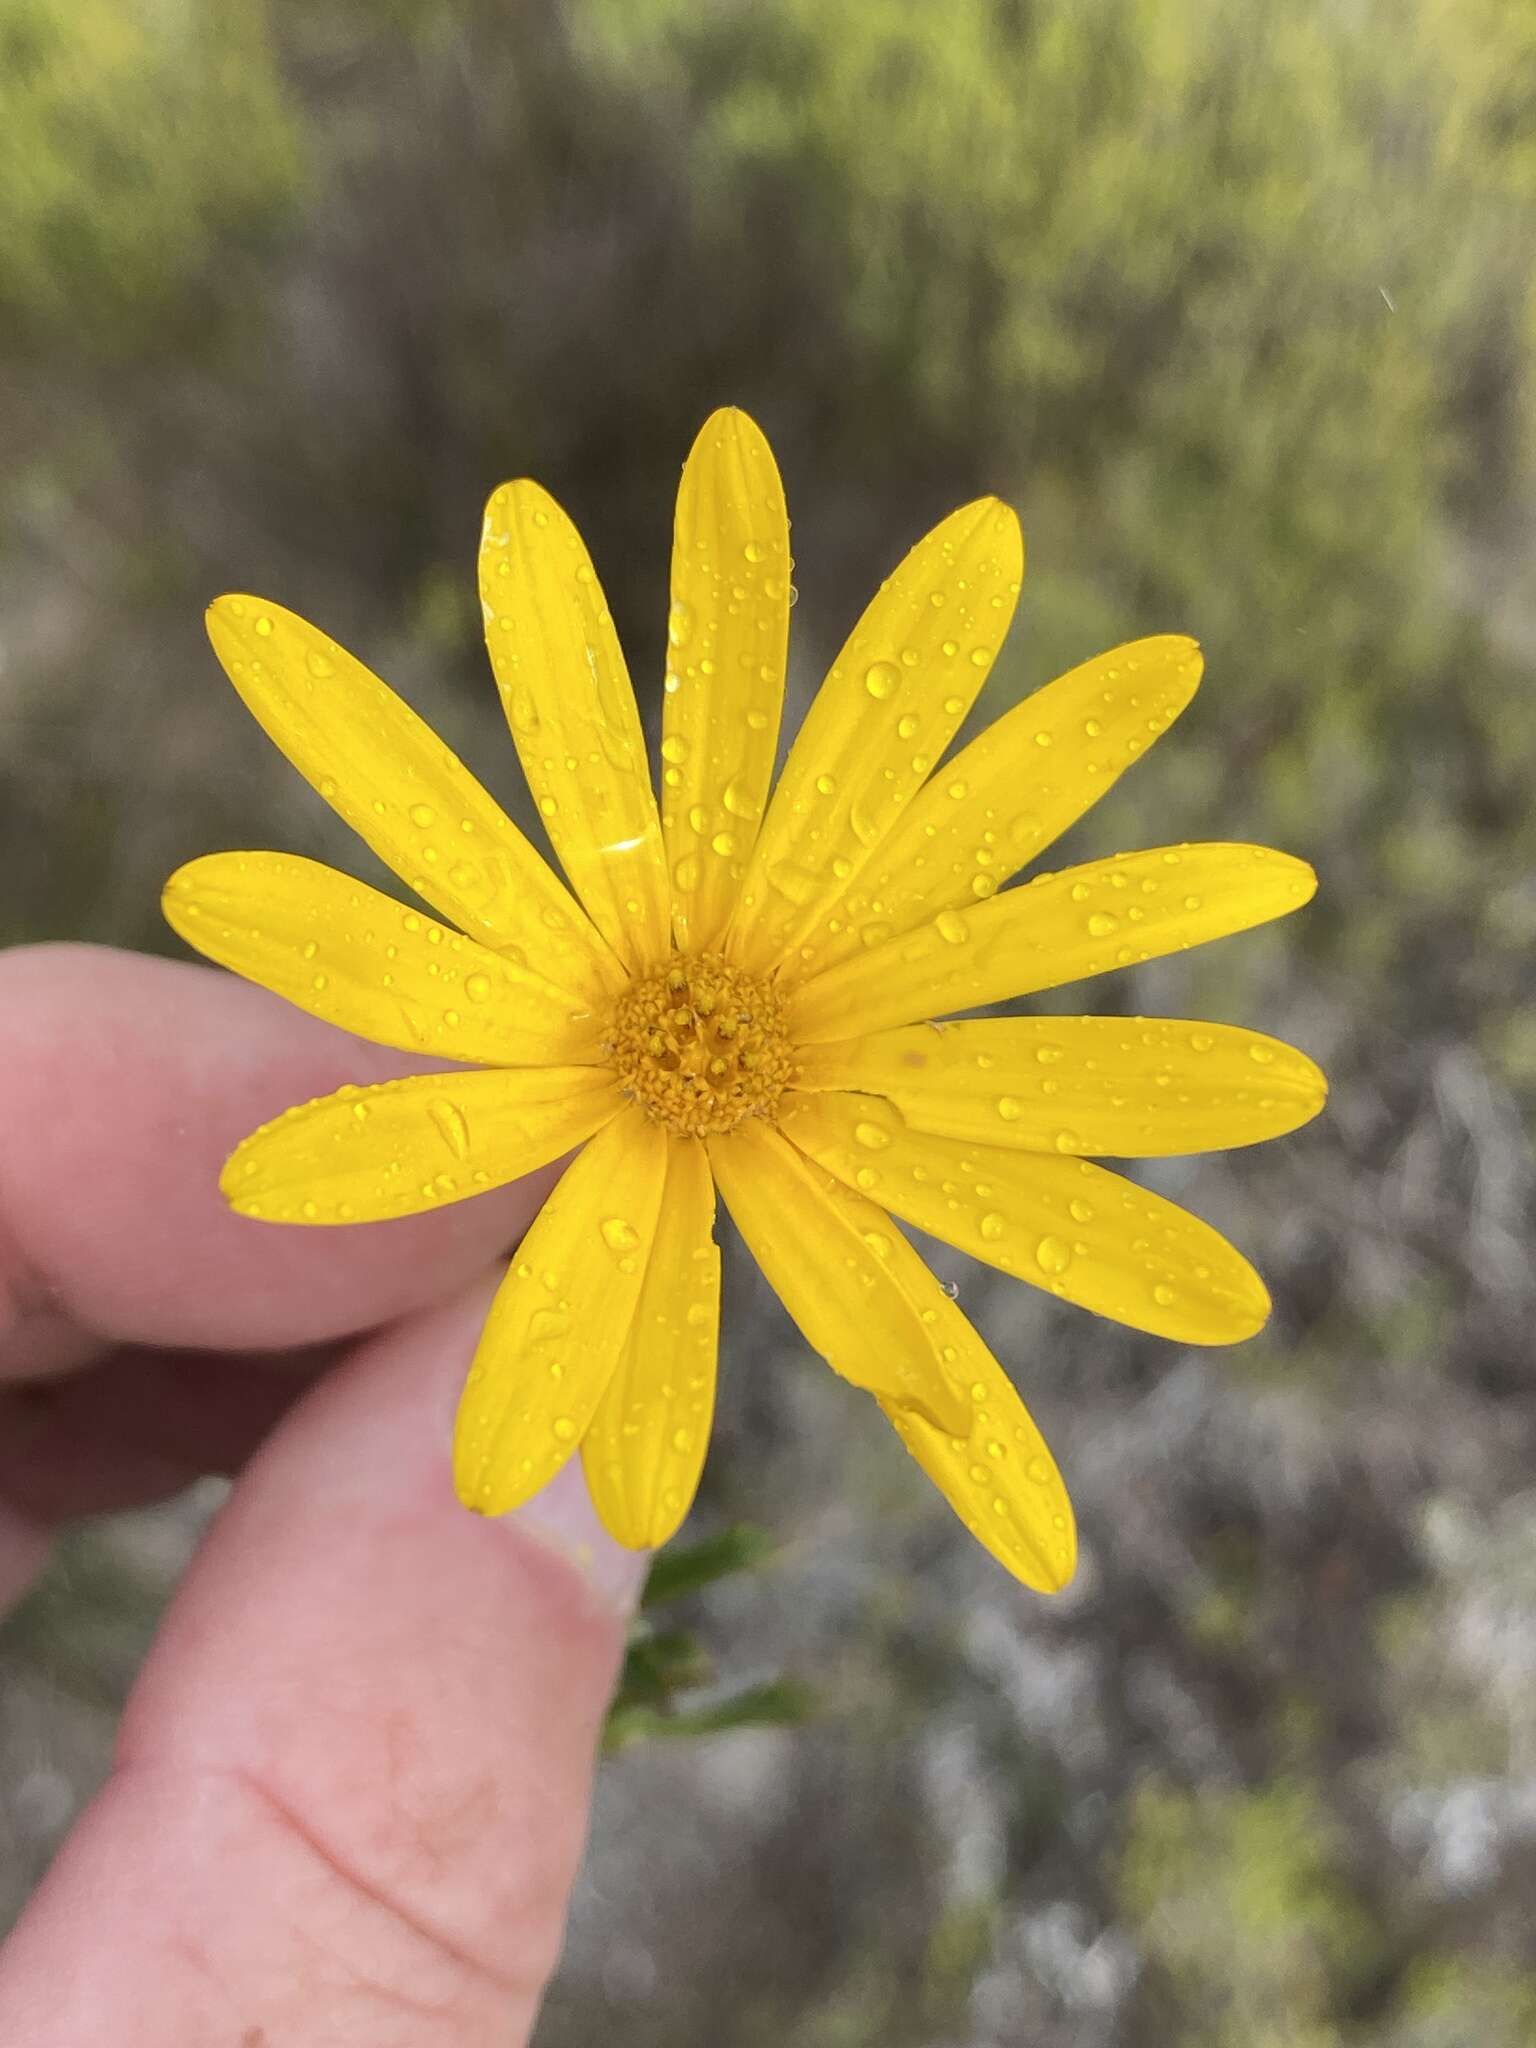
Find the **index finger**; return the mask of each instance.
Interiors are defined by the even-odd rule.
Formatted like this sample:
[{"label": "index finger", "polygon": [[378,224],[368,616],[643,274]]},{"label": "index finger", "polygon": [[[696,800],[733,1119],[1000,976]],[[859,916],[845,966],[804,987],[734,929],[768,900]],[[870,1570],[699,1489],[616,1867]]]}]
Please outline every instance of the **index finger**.
[{"label": "index finger", "polygon": [[0,1380],[59,1368],[106,1341],[251,1350],[316,1344],[386,1322],[455,1292],[520,1235],[542,1196],[542,1175],[426,1215],[321,1231],[257,1222],[232,1214],[218,1189],[219,1168],[240,1137],[288,1107],[343,1086],[440,1068],[442,1062],[409,1059],[348,1036],[217,970],[83,945],[19,948],[0,957]]}]

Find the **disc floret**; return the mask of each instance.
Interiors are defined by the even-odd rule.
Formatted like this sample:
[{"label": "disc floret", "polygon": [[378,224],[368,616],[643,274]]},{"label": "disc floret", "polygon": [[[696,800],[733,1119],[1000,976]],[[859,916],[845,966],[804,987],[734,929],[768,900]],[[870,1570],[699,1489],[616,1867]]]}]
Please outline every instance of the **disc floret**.
[{"label": "disc floret", "polygon": [[750,1116],[771,1117],[792,1075],[791,1046],[786,1032],[783,1003],[771,983],[743,972],[719,953],[673,954],[666,966],[631,985],[615,1006],[607,1047],[623,1087],[652,1119],[681,1137],[724,1135]]}]

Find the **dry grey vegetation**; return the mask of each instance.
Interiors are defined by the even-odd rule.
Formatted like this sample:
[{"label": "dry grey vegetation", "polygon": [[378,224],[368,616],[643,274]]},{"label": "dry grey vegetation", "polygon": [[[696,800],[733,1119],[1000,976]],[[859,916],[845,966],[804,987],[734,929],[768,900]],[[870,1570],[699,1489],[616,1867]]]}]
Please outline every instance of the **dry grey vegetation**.
[{"label": "dry grey vegetation", "polygon": [[[798,702],[882,569],[937,515],[988,487],[1019,505],[1031,550],[1020,620],[982,715],[1103,644],[1162,629],[1198,633],[1209,668],[1195,707],[1064,849],[1067,858],[1171,838],[1272,838],[1320,867],[1319,903],[1282,927],[1062,995],[1058,1006],[1245,1020],[1303,1045],[1334,1077],[1327,1115],[1279,1144],[1147,1170],[1256,1257],[1277,1301],[1270,1330],[1236,1352],[1181,1352],[935,1254],[1035,1410],[1075,1491],[1085,1558],[1068,1595],[1035,1600],[972,1547],[868,1405],[810,1360],[760,1280],[731,1264],[723,1405],[697,1527],[750,1519],[780,1540],[774,1560],[687,1608],[732,1683],[787,1670],[819,1696],[809,1725],[634,1748],[604,1766],[591,1854],[540,2043],[797,2048],[1518,2048],[1536,2037],[1536,1262],[1532,1262],[1536,747],[1536,303],[1520,250],[1536,244],[1536,23],[1515,0],[1346,9],[958,0],[941,44],[911,6],[530,4],[239,5],[192,38],[120,0],[63,6],[0,0],[0,122],[59,160],[0,200],[0,942],[69,936],[169,950],[153,908],[165,872],[208,847],[265,842],[368,868],[248,723],[201,641],[200,606],[220,587],[262,588],[323,624],[400,685],[525,819],[477,642],[471,555],[483,492],[504,474],[537,474],[584,525],[654,713],[671,490],[696,423],[722,400],[754,409],[778,447],[796,525]],[[15,1910],[103,1768],[114,1712],[218,1482],[189,1502],[66,1535],[50,1576],[0,1634],[0,1921]],[[138,118],[169,91],[182,95],[174,149]],[[96,206],[100,164],[127,158],[132,196]]]}]

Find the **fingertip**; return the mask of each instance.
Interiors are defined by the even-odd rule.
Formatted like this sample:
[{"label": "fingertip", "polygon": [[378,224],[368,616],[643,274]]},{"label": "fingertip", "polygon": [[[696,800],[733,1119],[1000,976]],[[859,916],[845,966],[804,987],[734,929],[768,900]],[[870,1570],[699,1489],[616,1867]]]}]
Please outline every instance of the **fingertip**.
[{"label": "fingertip", "polygon": [[420,1216],[319,1232],[256,1222],[235,1212],[220,1187],[239,1140],[298,1102],[444,1063],[407,1058],[352,1038],[218,969],[89,947],[55,945],[0,958],[0,1243],[12,1245],[12,1261],[76,1326],[122,1341],[262,1350],[327,1341],[409,1312],[462,1286],[523,1231],[540,1198],[547,1174]]}]

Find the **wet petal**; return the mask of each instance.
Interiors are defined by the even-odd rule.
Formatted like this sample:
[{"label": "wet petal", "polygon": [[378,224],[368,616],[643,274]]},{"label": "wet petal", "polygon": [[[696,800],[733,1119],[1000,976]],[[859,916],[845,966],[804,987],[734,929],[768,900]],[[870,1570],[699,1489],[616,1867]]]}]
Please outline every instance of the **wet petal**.
[{"label": "wet petal", "polygon": [[797,1086],[803,1090],[851,1090],[883,1095],[896,1105],[910,1129],[1008,1148],[1121,1157],[1154,1157],[1222,1149],[1276,1137],[1303,1124],[1323,1108],[1326,1078],[1308,1057],[1272,1037],[1223,1025],[1176,1020],[1052,1016],[918,1025],[858,1039],[805,1047],[798,1058]]},{"label": "wet petal", "polygon": [[655,1235],[666,1170],[666,1137],[661,1128],[631,1106],[603,1128],[570,1166],[526,1236],[494,1300],[460,1402],[454,1440],[455,1485],[463,1504],[484,1514],[499,1515],[527,1501],[559,1470],[585,1435],[627,1343]]},{"label": "wet petal", "polygon": [[1070,1582],[1076,1567],[1076,1526],[1069,1498],[1052,1454],[1006,1375],[958,1307],[928,1273],[926,1305],[934,1309],[941,1348],[955,1352],[952,1371],[965,1383],[970,1399],[969,1428],[957,1434],[946,1433],[914,1410],[882,1399],[881,1406],[907,1448],[948,1501],[969,1531],[1017,1578],[1039,1592],[1057,1592]]},{"label": "wet petal", "polygon": [[668,1145],[666,1177],[656,1234],[627,1343],[582,1444],[584,1470],[597,1511],[613,1537],[630,1548],[652,1548],[666,1542],[683,1522],[697,1490],[711,1431],[717,1367],[720,1259],[712,1234],[715,1206],[714,1187],[703,1145],[678,1139]]},{"label": "wet petal", "polygon": [[991,896],[1007,879],[1040,854],[1099,799],[1185,708],[1198,686],[1203,664],[1195,641],[1172,634],[1138,641],[1100,655],[1035,692],[992,725],[930,779],[853,886],[806,942],[812,955],[803,972],[821,972],[881,936],[897,936],[948,907],[969,907]]},{"label": "wet petal", "polygon": [[605,1068],[552,1067],[438,1073],[343,1090],[290,1109],[243,1140],[224,1167],[219,1185],[236,1212],[274,1222],[328,1224],[374,1221],[426,1211],[501,1186],[552,1161],[590,1137],[625,1106],[615,1080]]},{"label": "wet petal", "polygon": [[667,956],[670,932],[670,905],[661,833],[632,686],[606,602],[584,545],[568,516],[540,486],[523,479],[497,488],[486,507],[479,570],[487,643],[498,688],[534,799],[561,863],[591,917],[626,967],[643,968]]},{"label": "wet petal", "polygon": [[671,878],[674,930],[679,947],[701,951],[717,942],[735,900],[768,800],[781,716],[789,613],[789,530],[782,487],[771,450],[756,424],[741,411],[720,410],[704,424],[686,464],[677,501],[663,714],[661,813]]},{"label": "wet petal", "polygon": [[763,1121],[747,1121],[729,1135],[708,1141],[709,1157],[721,1194],[749,1249],[812,1349],[855,1386],[922,1411],[939,1427],[959,1431],[968,1428],[968,1398],[941,1358],[937,1318],[925,1317],[921,1261],[883,1212],[852,1189],[844,1188]]},{"label": "wet petal", "polygon": [[242,699],[280,749],[345,821],[414,892],[483,944],[531,957],[547,977],[589,1003],[622,987],[622,974],[610,950],[544,860],[457,758],[408,705],[340,645],[294,614],[261,598],[233,594],[216,600],[206,615],[210,641]]},{"label": "wet petal", "polygon": [[386,1045],[465,1062],[502,1065],[591,1065],[601,1060],[598,1025],[589,1011],[572,1009],[569,995],[511,959],[320,863],[267,851],[212,855],[184,865],[166,884],[162,908],[170,925],[199,952],[337,1027]]},{"label": "wet petal", "polygon": [[877,1097],[828,1093],[787,1098],[782,1118],[790,1140],[846,1184],[860,1186],[898,1217],[989,1264],[1112,1320],[1186,1343],[1219,1344],[1240,1341],[1263,1327],[1271,1305],[1262,1281],[1246,1260],[1208,1225],[1155,1194],[1078,1157],[1012,1152],[908,1129],[895,1105]]},{"label": "wet petal", "polygon": [[1307,864],[1270,848],[1218,843],[1156,849],[1099,860],[1039,878],[969,910],[946,909],[908,934],[876,944],[802,986],[790,1000],[790,1029],[801,1040],[820,1042],[863,1034],[1049,989],[1242,931],[1299,909],[1315,892],[1317,878]]},{"label": "wet petal", "polygon": [[877,592],[830,671],[795,741],[743,884],[742,900],[730,929],[728,948],[749,968],[766,973],[794,949],[874,858],[970,708],[1010,624],[1023,571],[1023,541],[1015,514],[997,499],[984,499],[958,510],[920,541]]}]

